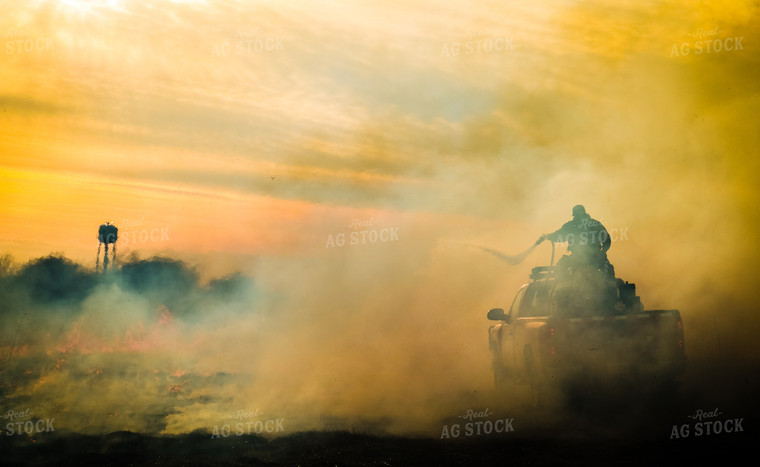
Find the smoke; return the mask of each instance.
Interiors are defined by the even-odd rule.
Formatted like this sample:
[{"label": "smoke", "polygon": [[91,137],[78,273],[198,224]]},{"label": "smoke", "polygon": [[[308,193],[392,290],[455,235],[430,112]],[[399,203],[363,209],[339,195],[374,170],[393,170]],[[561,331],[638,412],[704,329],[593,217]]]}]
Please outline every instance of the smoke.
[{"label": "smoke", "polygon": [[[437,321],[440,294],[431,288],[429,273],[423,268],[432,258],[419,252],[404,265],[388,254],[384,263],[372,263],[375,251],[357,255],[338,249],[329,269],[313,260],[262,260],[256,269],[266,272],[262,285],[241,273],[199,285],[197,271],[180,261],[166,258],[139,259],[134,257],[101,276],[61,256],[43,257],[4,273],[0,285],[3,294],[2,327],[2,391],[7,408],[25,405],[38,417],[55,417],[59,427],[86,433],[121,430],[179,433],[229,422],[240,410],[287,420],[288,431],[329,426],[391,428],[389,419],[396,418],[399,430],[431,415],[429,409],[414,408],[432,396],[443,397],[457,385],[457,375],[449,370],[462,354],[462,340],[451,349],[442,349],[439,337],[458,331]],[[418,281],[401,288],[395,286],[399,276]]]},{"label": "smoke", "polygon": [[[609,257],[619,277],[637,284],[645,308],[682,310],[688,359],[684,407],[747,406],[760,359],[758,266],[757,101],[756,7],[718,5],[676,13],[633,4],[616,6],[631,23],[614,18],[604,5],[561,5],[543,15],[529,8],[478,10],[466,3],[458,14],[434,8],[369,25],[356,19],[376,17],[358,9],[303,22],[301,14],[234,11],[243,27],[267,24],[287,38],[287,49],[263,61],[211,58],[202,25],[225,41],[236,31],[219,11],[180,15],[155,32],[186,48],[156,56],[156,63],[123,59],[121,37],[149,38],[131,23],[125,30],[81,15],[63,31],[84,48],[60,50],[61,65],[39,62],[28,70],[56,85],[48,100],[77,103],[77,117],[39,127],[13,113],[25,102],[42,102],[45,96],[7,99],[20,140],[36,141],[41,134],[98,136],[117,145],[118,154],[145,154],[143,159],[113,157],[110,164],[93,165],[89,154],[112,153],[108,145],[78,152],[80,140],[47,141],[47,146],[67,148],[49,158],[65,175],[39,179],[36,172],[8,175],[15,238],[28,238],[37,252],[53,240],[38,235],[40,217],[59,214],[55,240],[80,238],[93,220],[71,208],[104,198],[120,218],[167,219],[176,253],[173,257],[128,258],[101,275],[61,254],[19,264],[0,258],[0,387],[4,409],[30,408],[34,417],[56,418],[56,427],[86,433],[128,430],[150,433],[178,433],[255,420],[283,420],[286,431],[333,428],[435,435],[443,420],[488,406],[506,416],[530,405],[519,388],[503,401],[494,396],[485,312],[492,307],[507,308],[533,266],[549,263],[549,245],[537,246],[520,265],[509,265],[467,243],[516,255],[569,219],[572,205],[581,204],[613,234]],[[676,58],[669,55],[673,43],[706,26],[706,17],[720,27],[721,38],[743,36],[748,50]],[[514,35],[515,48],[508,53],[442,59],[440,49],[472,29]],[[154,83],[134,99],[91,73],[92,62],[133,84]],[[102,121],[102,102],[123,101],[124,114]],[[72,173],[86,173],[67,198],[58,195]],[[84,43],[102,44],[101,27],[115,42],[92,56]],[[233,153],[235,163],[220,163],[204,153]],[[153,156],[157,143],[172,153],[162,161]],[[94,94],[83,95],[77,84],[86,79]],[[44,156],[12,156],[18,165]],[[185,76],[192,86],[176,86],[175,76]],[[112,187],[134,177],[145,183]],[[430,14],[430,29],[415,23]],[[20,193],[37,193],[26,205]],[[81,252],[90,247],[70,240]]]},{"label": "smoke", "polygon": [[[121,429],[157,433],[165,427],[168,414],[177,411],[177,398],[185,381],[178,379],[194,369],[187,362],[196,356],[191,350],[204,338],[201,331],[206,319],[200,313],[212,310],[216,319],[228,319],[230,315],[251,311],[246,298],[256,289],[250,281],[238,275],[214,280],[202,287],[193,269],[179,261],[165,258],[131,259],[106,275],[97,274],[62,256],[51,256],[31,261],[13,271],[8,267],[0,279],[2,293],[1,388],[8,409],[26,404],[37,417],[57,417],[59,427],[84,432],[108,432]],[[218,372],[184,376],[193,381],[215,381]]]},{"label": "smoke", "polygon": [[[457,231],[446,230],[451,220],[426,218],[424,223],[389,217],[374,220],[373,229],[397,228],[398,241],[351,245],[351,233],[362,230],[340,225],[347,242],[342,246],[324,247],[332,233],[326,233],[310,253],[298,256],[264,256],[254,259],[245,271],[201,282],[199,267],[166,257],[141,259],[135,255],[101,275],[62,256],[40,258],[19,266],[5,258],[1,280],[2,314],[0,385],[6,409],[29,407],[36,418],[55,417],[57,427],[83,433],[104,433],[121,430],[149,433],[184,433],[243,423],[281,419],[286,432],[313,429],[350,429],[368,432],[437,435],[443,422],[467,411],[489,407],[503,415],[531,413],[529,395],[518,385],[506,399],[495,396],[487,341],[485,312],[491,307],[507,307],[533,265],[549,263],[549,245],[543,244],[520,265],[513,266],[461,242],[458,238],[515,252],[523,249],[532,234],[525,229],[511,241],[500,238],[498,229],[490,225],[480,231],[462,221]],[[735,311],[725,310],[718,328],[710,308],[716,302],[683,298],[682,285],[639,286],[645,306],[649,295],[675,293],[664,308],[682,308],[689,357],[720,350],[717,360],[730,355],[736,365],[755,357],[750,343],[734,327],[745,303],[737,296]],[[630,281],[648,278],[626,263],[617,265],[618,275]],[[558,407],[573,415],[571,394],[558,397]]]}]

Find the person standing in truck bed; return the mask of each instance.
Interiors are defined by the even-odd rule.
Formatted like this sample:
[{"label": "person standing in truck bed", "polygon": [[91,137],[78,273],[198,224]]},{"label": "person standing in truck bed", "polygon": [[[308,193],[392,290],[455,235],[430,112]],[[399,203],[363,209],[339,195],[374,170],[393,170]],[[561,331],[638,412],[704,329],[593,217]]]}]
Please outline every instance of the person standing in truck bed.
[{"label": "person standing in truck bed", "polygon": [[589,217],[583,205],[575,205],[572,210],[573,219],[567,222],[558,230],[552,233],[542,235],[535,244],[539,244],[547,239],[557,242],[567,242],[571,255],[563,257],[557,264],[559,271],[571,267],[575,269],[585,266],[591,266],[604,272],[614,278],[614,269],[607,257],[607,252],[611,245],[611,238],[604,226],[598,221]]}]

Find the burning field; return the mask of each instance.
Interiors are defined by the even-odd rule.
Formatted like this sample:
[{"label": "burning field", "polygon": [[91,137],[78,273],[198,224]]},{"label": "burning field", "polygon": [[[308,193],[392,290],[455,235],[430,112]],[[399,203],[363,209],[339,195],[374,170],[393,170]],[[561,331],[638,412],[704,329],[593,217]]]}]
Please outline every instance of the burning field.
[{"label": "burning field", "polygon": [[[350,465],[631,464],[701,460],[732,461],[758,437],[760,376],[759,200],[760,8],[755,1],[673,2],[394,1],[33,0],[0,5],[3,64],[0,68],[0,462],[4,464]],[[551,293],[529,295],[523,324],[593,367],[660,366],[653,326],[626,340],[620,330],[656,316],[667,316],[684,369],[674,380],[632,371],[617,379],[586,368],[539,396],[537,359],[526,340],[493,345],[491,325],[509,335],[510,307],[534,267],[563,263],[573,245],[561,231],[580,205],[595,223],[592,238],[577,237],[599,264],[594,269],[635,284],[640,314],[612,292],[595,301],[566,287],[566,297],[604,305],[606,315],[579,305],[573,323],[611,323],[595,342],[541,323],[536,310],[556,310]],[[561,348],[550,344],[534,347],[549,355]],[[514,367],[506,378],[497,356]]]},{"label": "burning field", "polygon": [[[714,356],[697,352],[708,344],[695,342],[684,384],[672,392],[658,391],[657,381],[640,381],[633,387],[598,387],[581,399],[569,395],[545,408],[534,407],[524,386],[516,385],[505,394],[494,392],[483,315],[470,326],[446,326],[443,320],[429,319],[427,306],[403,310],[408,318],[420,320],[418,327],[394,330],[372,306],[350,332],[336,329],[342,324],[315,318],[294,302],[295,293],[239,273],[201,283],[197,270],[180,261],[163,257],[128,259],[103,275],[60,256],[47,256],[18,266],[6,260],[0,286],[3,295],[2,336],[3,455],[6,461],[38,465],[77,461],[94,465],[119,459],[136,466],[158,462],[181,466],[202,459],[215,464],[320,465],[326,461],[348,465],[421,465],[498,463],[502,455],[530,464],[537,460],[554,465],[606,464],[612,455],[630,463],[656,451],[675,458],[698,458],[719,449],[741,449],[756,434],[758,370],[751,357],[742,357],[738,347]],[[540,443],[572,457],[534,455]],[[720,422],[722,432],[708,434],[706,422]],[[652,448],[628,453],[629,444],[644,443]]]}]

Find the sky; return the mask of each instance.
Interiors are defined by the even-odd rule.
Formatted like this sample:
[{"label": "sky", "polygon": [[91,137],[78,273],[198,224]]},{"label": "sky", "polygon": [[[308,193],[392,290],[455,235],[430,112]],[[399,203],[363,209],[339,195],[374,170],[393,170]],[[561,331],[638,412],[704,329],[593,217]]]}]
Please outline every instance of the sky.
[{"label": "sky", "polygon": [[[760,75],[760,7],[756,2],[638,1],[226,1],[36,0],[0,3],[0,251],[19,264],[56,252],[94,269],[98,226],[109,219],[119,227],[118,258],[175,257],[197,267],[201,283],[238,271],[253,277],[260,297],[250,306],[262,314],[237,325],[200,320],[186,334],[210,342],[207,356],[174,363],[177,374],[222,371],[278,381],[264,387],[301,388],[293,400],[322,414],[400,418],[416,404],[486,387],[490,380],[484,316],[488,307],[507,306],[533,266],[548,263],[552,252],[543,244],[521,266],[509,267],[467,244],[516,254],[570,219],[572,205],[581,204],[613,234],[610,258],[620,276],[637,284],[646,307],[682,309],[693,355],[708,355],[729,340],[756,362],[760,352],[751,333],[757,329],[758,205]],[[243,352],[246,332],[268,343],[271,356],[247,366],[246,359],[219,357]],[[215,418],[186,410],[169,418],[168,433],[210,425]],[[219,412],[229,414],[243,408],[253,389],[238,392]],[[156,317],[140,306],[125,328]],[[327,380],[346,388],[341,397],[328,394]],[[714,310],[729,303],[726,318],[716,325]],[[412,374],[441,380],[434,391]],[[292,341],[311,356],[305,360],[288,348]],[[262,397],[271,407],[289,405],[277,397]],[[383,354],[399,365],[381,365]],[[421,412],[416,419],[440,417]]]}]

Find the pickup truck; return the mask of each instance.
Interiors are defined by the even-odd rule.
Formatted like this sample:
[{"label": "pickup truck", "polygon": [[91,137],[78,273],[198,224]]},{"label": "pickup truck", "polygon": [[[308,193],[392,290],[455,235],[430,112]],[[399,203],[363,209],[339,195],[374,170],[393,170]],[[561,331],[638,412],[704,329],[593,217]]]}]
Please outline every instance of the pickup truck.
[{"label": "pickup truck", "polygon": [[644,310],[634,284],[604,275],[598,271],[566,277],[552,266],[532,268],[531,281],[520,288],[508,312],[500,308],[490,309],[486,318],[498,322],[489,327],[489,347],[493,356],[493,370],[497,391],[506,391],[512,382],[529,384],[534,405],[545,405],[551,395],[564,392],[570,384],[580,382],[592,385],[603,382],[622,381],[629,387],[631,382],[677,384],[685,369],[686,361],[682,320],[679,310]]}]

